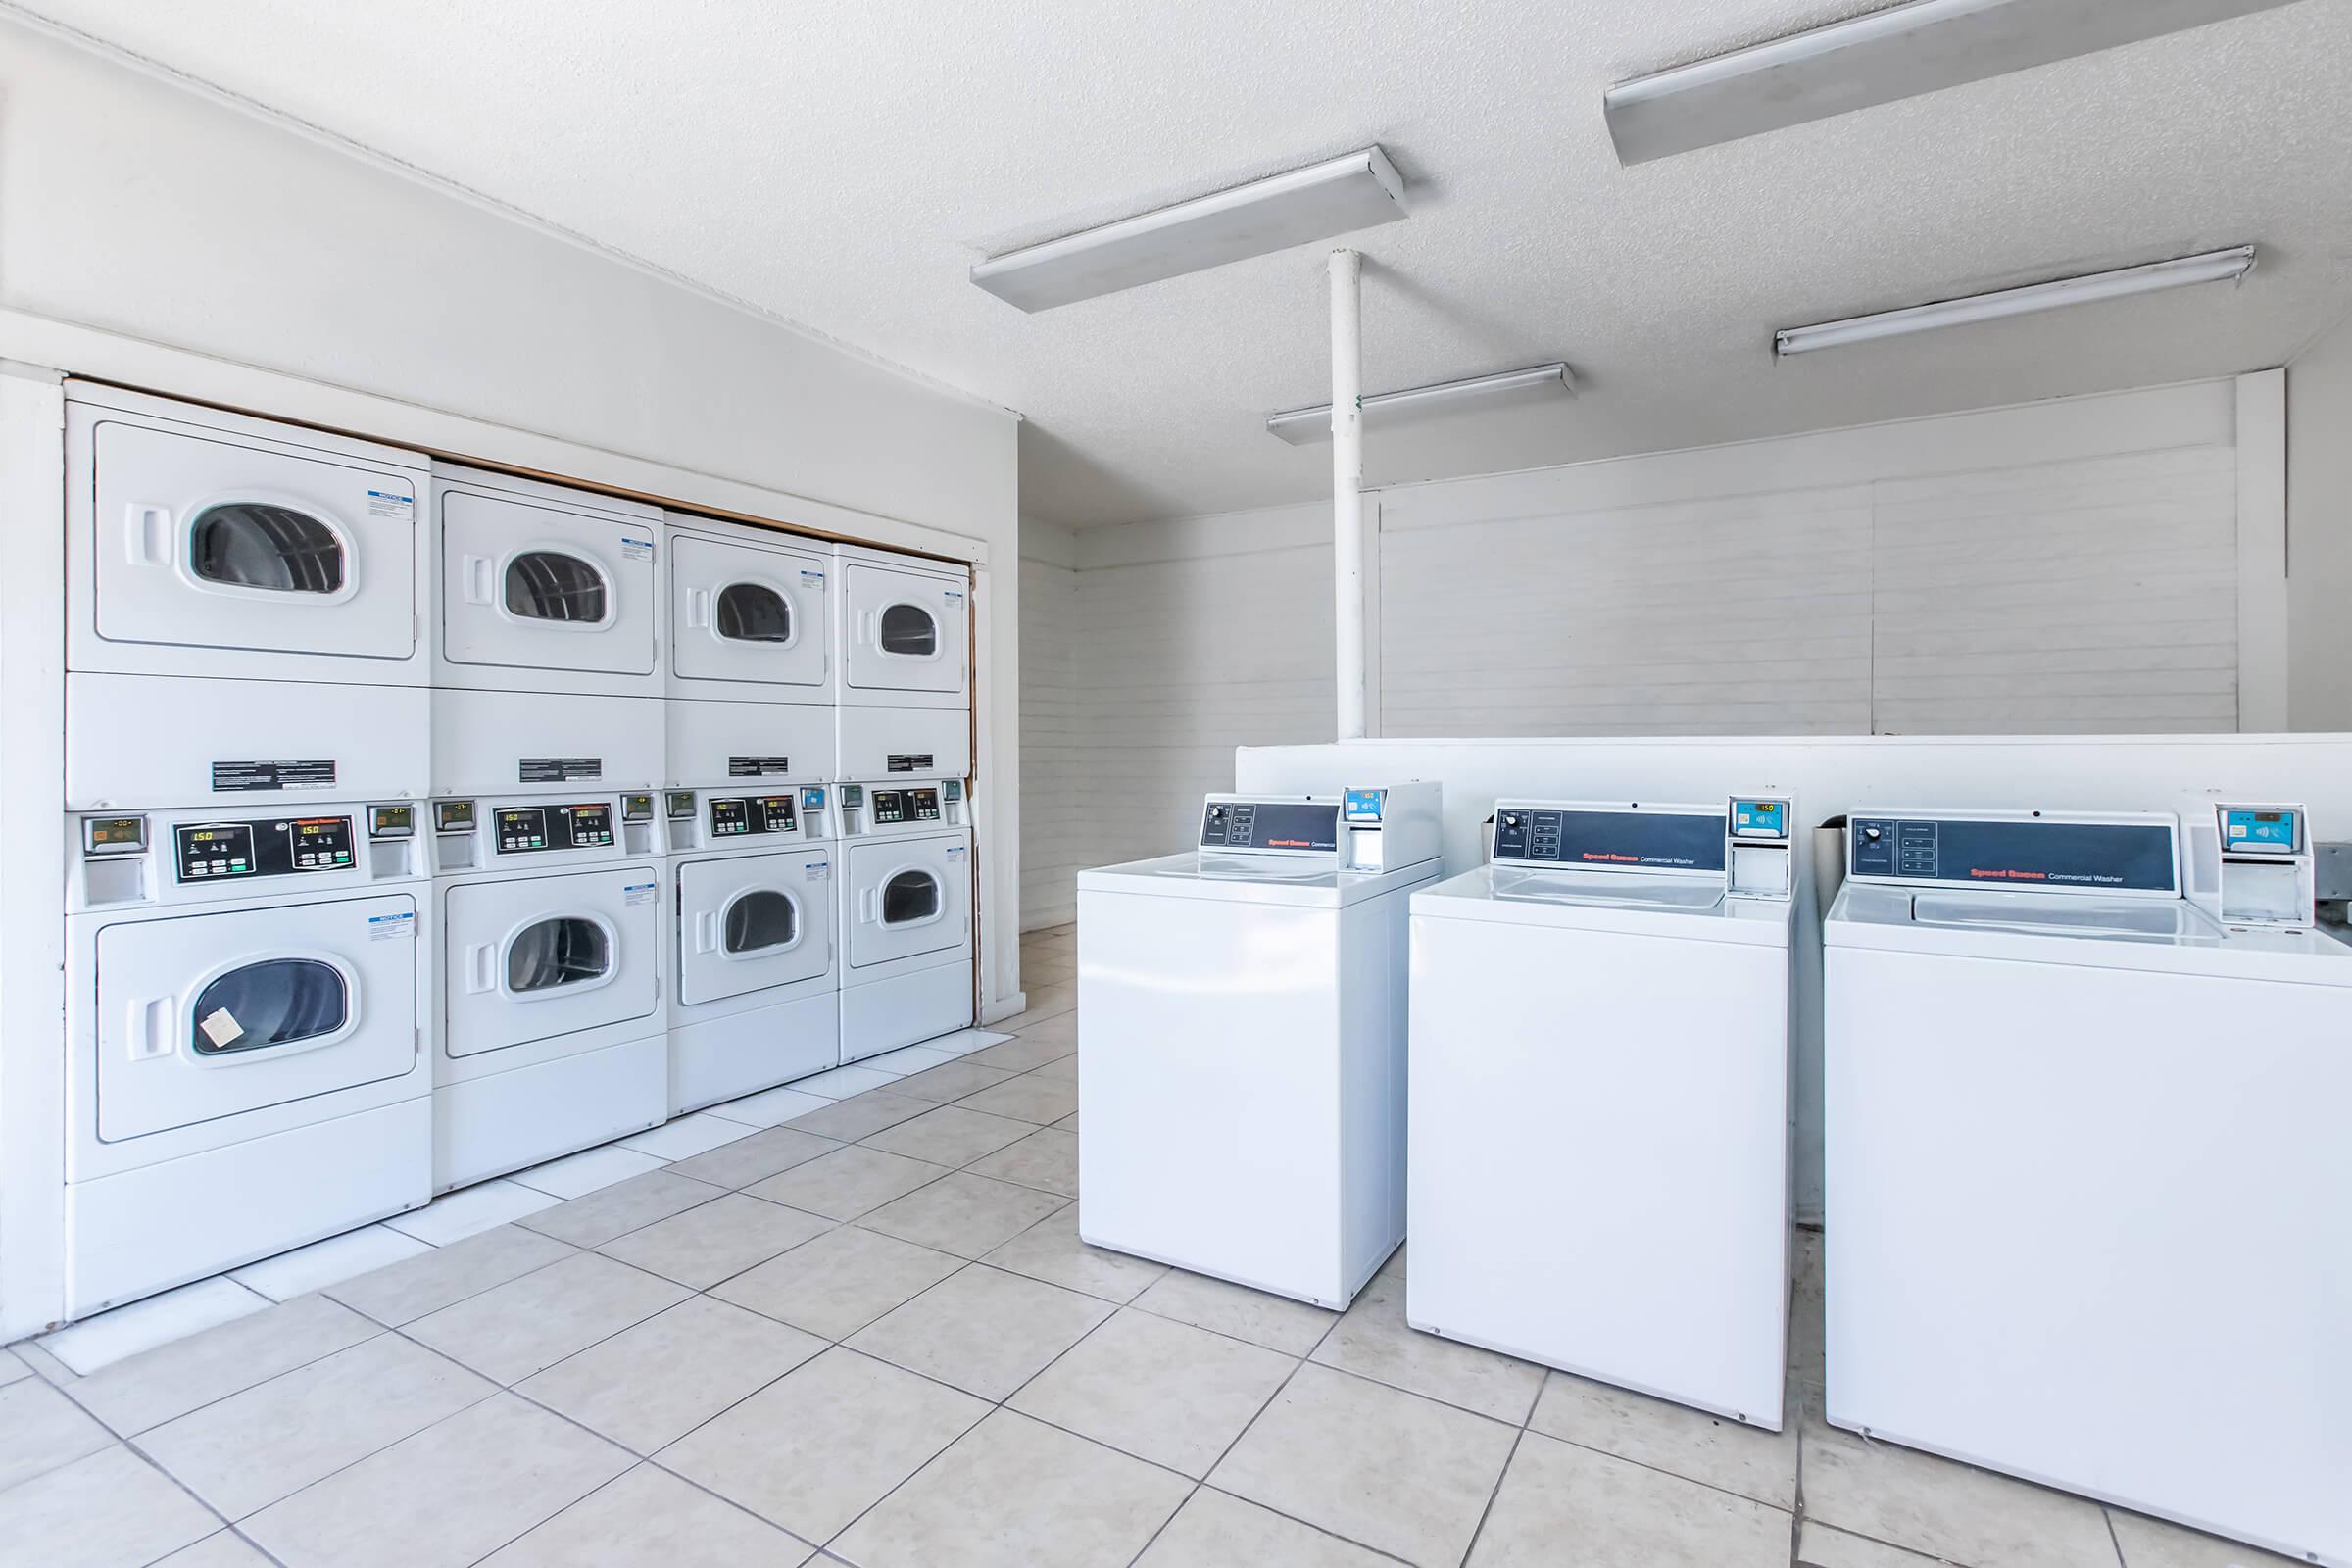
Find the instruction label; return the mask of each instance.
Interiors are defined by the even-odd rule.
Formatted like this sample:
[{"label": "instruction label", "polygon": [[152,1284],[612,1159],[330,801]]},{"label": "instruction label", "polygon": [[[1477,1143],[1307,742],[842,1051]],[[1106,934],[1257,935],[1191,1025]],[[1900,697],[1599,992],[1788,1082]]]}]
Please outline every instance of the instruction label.
[{"label": "instruction label", "polygon": [[730,756],[728,762],[729,777],[758,777],[790,773],[790,757],[781,755],[763,756]]},{"label": "instruction label", "polygon": [[602,757],[580,758],[523,758],[518,760],[518,781],[524,783],[554,783],[600,779],[602,775]]},{"label": "instruction label", "polygon": [[647,883],[625,885],[623,890],[625,906],[636,906],[654,902],[659,884],[649,882]]},{"label": "instruction label", "polygon": [[333,759],[286,760],[216,760],[211,765],[212,790],[216,793],[234,793],[333,788],[337,778],[337,764]]},{"label": "instruction label", "polygon": [[368,916],[368,940],[375,941],[408,940],[414,938],[416,915],[412,912]]},{"label": "instruction label", "polygon": [[823,858],[805,862],[804,872],[807,881],[822,881],[829,880],[829,862]]},{"label": "instruction label", "polygon": [[655,546],[652,540],[623,536],[621,541],[624,560],[650,562],[653,558]]},{"label": "instruction label", "polygon": [[414,513],[414,496],[403,493],[370,489],[368,493],[368,513],[372,517],[412,521]]}]

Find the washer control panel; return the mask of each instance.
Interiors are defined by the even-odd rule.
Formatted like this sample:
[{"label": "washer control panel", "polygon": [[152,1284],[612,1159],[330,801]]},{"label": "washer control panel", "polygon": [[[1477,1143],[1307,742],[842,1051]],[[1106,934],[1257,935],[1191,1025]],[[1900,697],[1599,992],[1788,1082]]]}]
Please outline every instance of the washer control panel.
[{"label": "washer control panel", "polygon": [[1513,802],[1497,801],[1492,858],[1495,862],[1687,875],[1721,874],[1725,867],[1726,819],[1722,810],[1699,807]]},{"label": "washer control panel", "polygon": [[182,884],[230,878],[266,877],[351,869],[355,862],[354,824],[350,815],[253,819],[181,824],[173,828],[175,879]]},{"label": "washer control panel", "polygon": [[2180,892],[2178,821],[2170,815],[2113,815],[2026,811],[1972,813],[1854,813],[1848,827],[1848,876],[1862,880],[1946,886],[1994,887],[2026,890],[2177,897]]},{"label": "washer control panel", "polygon": [[798,833],[799,826],[794,798],[790,793],[764,796],[711,797],[708,803],[710,830],[714,839],[756,834]]},{"label": "washer control panel", "polygon": [[1335,854],[1339,848],[1341,806],[1334,802],[1258,800],[1212,798],[1205,804],[1200,842],[1200,848]]},{"label": "washer control panel", "polygon": [[878,788],[871,791],[871,820],[878,825],[911,822],[936,822],[941,820],[941,791],[934,788]]},{"label": "washer control panel", "polygon": [[579,849],[612,847],[614,843],[613,806],[609,802],[541,806],[504,806],[497,808],[494,818],[494,847],[499,855],[527,854]]}]

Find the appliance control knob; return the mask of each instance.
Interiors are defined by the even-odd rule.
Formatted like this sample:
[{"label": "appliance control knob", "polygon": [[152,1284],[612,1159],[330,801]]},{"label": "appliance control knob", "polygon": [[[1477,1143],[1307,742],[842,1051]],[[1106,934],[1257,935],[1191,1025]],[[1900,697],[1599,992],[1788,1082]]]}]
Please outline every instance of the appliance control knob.
[{"label": "appliance control knob", "polygon": [[1514,827],[1519,826],[1519,817],[1515,814],[1506,814],[1503,819],[1505,826]]},{"label": "appliance control knob", "polygon": [[1875,841],[1882,837],[1882,829],[1876,826],[1868,826],[1864,828],[1865,838]]}]

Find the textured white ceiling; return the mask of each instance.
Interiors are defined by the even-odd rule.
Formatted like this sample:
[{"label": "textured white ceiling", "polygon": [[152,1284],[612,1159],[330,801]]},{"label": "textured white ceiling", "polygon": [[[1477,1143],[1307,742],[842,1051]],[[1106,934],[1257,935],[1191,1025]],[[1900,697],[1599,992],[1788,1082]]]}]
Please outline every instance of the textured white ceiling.
[{"label": "textured white ceiling", "polygon": [[[1584,394],[1558,408],[1450,420],[1368,443],[1374,483],[1665,448],[2277,365],[2352,305],[2352,0],[2321,0],[1645,166],[1618,167],[1599,114],[1609,81],[1868,9],[1854,0],[1487,0],[1368,6],[1349,0],[373,0],[363,6],[297,0],[34,0],[25,8],[612,248],[1022,413],[1023,514],[1079,526],[1311,498],[1328,486],[1328,449],[1292,449],[1262,430],[1267,412],[1323,401],[1329,388],[1321,245],[1029,317],[967,283],[979,257],[1378,140],[1406,176],[1413,218],[1366,233],[1366,380],[1375,391],[1566,358]],[[2244,288],[2197,290],[1774,363],[1773,327],[2251,240],[2264,260]]]}]

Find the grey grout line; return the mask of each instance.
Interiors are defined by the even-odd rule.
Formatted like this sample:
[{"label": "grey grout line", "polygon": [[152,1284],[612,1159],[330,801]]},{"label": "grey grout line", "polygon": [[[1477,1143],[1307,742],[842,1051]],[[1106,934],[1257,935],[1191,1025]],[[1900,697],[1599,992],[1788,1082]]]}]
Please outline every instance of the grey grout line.
[{"label": "grey grout line", "polygon": [[1499,1494],[1528,1432],[1527,1428],[1521,1427],[1514,1435],[1510,1449],[1494,1480],[1463,1555],[1464,1563],[1475,1552],[1478,1542],[1491,1517]]}]

